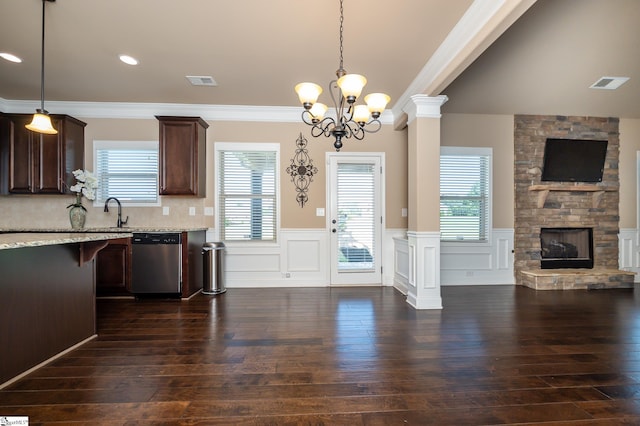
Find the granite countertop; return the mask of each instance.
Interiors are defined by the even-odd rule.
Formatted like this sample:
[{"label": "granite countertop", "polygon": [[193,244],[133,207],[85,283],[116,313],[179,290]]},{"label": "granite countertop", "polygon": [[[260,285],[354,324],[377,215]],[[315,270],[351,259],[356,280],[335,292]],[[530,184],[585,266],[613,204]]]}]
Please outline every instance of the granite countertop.
[{"label": "granite countertop", "polygon": [[58,228],[53,227],[49,228],[0,228],[0,233],[122,233],[145,232],[180,232],[201,231],[205,231],[209,228],[203,227],[175,227],[171,228],[167,227],[124,227],[120,228],[114,227],[89,227],[76,230],[68,228]]},{"label": "granite countertop", "polygon": [[61,233],[32,233],[10,233],[0,234],[0,250],[5,249],[11,249],[27,247],[32,247],[85,242],[123,238],[125,236],[132,236],[131,234],[115,233],[71,232]]}]

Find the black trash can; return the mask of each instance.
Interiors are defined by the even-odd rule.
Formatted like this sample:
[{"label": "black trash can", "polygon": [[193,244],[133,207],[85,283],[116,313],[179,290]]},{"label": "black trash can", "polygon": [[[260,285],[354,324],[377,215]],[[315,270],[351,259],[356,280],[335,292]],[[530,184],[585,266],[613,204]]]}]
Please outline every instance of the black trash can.
[{"label": "black trash can", "polygon": [[226,290],[224,279],[224,267],[225,245],[221,242],[207,242],[202,246],[203,264],[203,288],[202,293],[206,295],[217,295],[225,292]]}]

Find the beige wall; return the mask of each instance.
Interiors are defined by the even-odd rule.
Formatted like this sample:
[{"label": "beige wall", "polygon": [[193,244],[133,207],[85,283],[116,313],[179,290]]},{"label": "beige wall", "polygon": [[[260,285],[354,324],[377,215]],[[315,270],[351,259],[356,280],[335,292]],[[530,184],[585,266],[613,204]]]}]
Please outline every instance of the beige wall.
[{"label": "beige wall", "polygon": [[[209,130],[208,140],[214,142],[260,142],[281,143],[281,203],[282,209],[281,224],[282,228],[324,228],[326,218],[316,216],[316,208],[326,208],[326,171],[325,158],[326,152],[334,152],[333,139],[327,138],[314,138],[310,136],[308,127],[295,123],[282,123],[215,122]],[[346,153],[361,152],[384,152],[386,165],[386,226],[390,228],[406,228],[406,218],[401,217],[401,209],[407,206],[407,148],[405,131],[394,131],[391,126],[384,126],[380,132],[367,135],[363,141],[345,140],[342,152]],[[307,140],[309,154],[319,172],[314,177],[308,193],[309,199],[302,209],[297,203],[295,187],[285,172],[295,153],[295,142],[301,131]]]},{"label": "beige wall", "polygon": [[[169,216],[162,215],[162,207],[123,207],[123,216],[130,216],[128,226],[137,227],[151,226],[166,227],[194,226],[215,227],[214,216],[204,216],[204,207],[215,207],[214,192],[214,142],[260,142],[280,144],[282,228],[325,228],[325,217],[316,217],[316,208],[325,206],[326,190],[325,153],[333,150],[333,141],[328,138],[314,138],[310,136],[308,127],[297,123],[219,122],[209,121],[210,126],[207,131],[207,193],[205,198],[181,197],[162,197],[162,205],[170,208]],[[343,152],[384,152],[386,163],[386,227],[391,228],[406,228],[408,219],[401,216],[401,209],[407,206],[407,154],[406,131],[394,131],[391,126],[384,126],[380,132],[367,135],[363,141],[346,140]],[[69,223],[66,206],[73,201],[71,196],[24,196],[13,195],[0,198],[3,213],[0,219],[0,227],[68,227]],[[93,170],[93,140],[130,141],[158,140],[158,122],[155,118],[143,120],[121,119],[96,119],[77,117],[87,123],[85,130],[85,168]],[[301,130],[308,141],[309,153],[318,171],[310,186],[308,203],[302,208],[297,204],[295,187],[286,173],[286,169],[295,152],[295,142]],[[88,211],[86,227],[115,226],[115,213],[103,213],[102,206],[93,207],[90,201],[85,200],[84,204]],[[188,216],[189,207],[196,207],[196,216]]]},{"label": "beige wall", "polygon": [[620,203],[619,207],[620,223],[619,228],[637,228],[637,206],[638,198],[637,175],[637,157],[640,150],[640,119],[621,119],[619,124],[620,138],[620,154],[619,167],[620,189]]},{"label": "beige wall", "polygon": [[436,118],[415,118],[409,125],[408,143],[409,147],[409,211],[408,230],[422,232],[439,232],[440,228],[439,190],[439,161],[441,122]]},{"label": "beige wall", "polygon": [[513,228],[514,224],[514,119],[513,115],[494,115],[446,114],[442,116],[441,137],[441,146],[477,147],[488,147],[493,148],[493,201],[492,228]]}]

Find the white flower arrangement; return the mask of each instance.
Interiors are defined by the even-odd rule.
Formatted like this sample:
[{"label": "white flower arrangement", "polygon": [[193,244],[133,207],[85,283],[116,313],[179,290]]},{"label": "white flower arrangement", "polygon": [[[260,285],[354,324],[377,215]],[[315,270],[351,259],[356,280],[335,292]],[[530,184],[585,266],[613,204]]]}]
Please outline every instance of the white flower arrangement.
[{"label": "white flower arrangement", "polygon": [[71,191],[76,193],[76,202],[68,207],[75,206],[82,206],[81,201],[81,196],[85,196],[88,200],[94,200],[96,197],[96,190],[98,187],[98,180],[92,173],[86,170],[79,169],[72,172],[76,180],[76,184],[69,188]]}]

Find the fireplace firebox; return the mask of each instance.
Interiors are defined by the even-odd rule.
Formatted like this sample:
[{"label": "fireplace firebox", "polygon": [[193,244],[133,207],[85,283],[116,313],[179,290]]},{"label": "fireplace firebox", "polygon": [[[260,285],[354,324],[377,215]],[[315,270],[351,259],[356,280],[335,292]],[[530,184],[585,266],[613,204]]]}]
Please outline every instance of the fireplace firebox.
[{"label": "fireplace firebox", "polygon": [[541,269],[576,268],[583,268],[592,269],[594,265],[593,252],[593,228],[542,228],[540,233],[541,249]]}]

